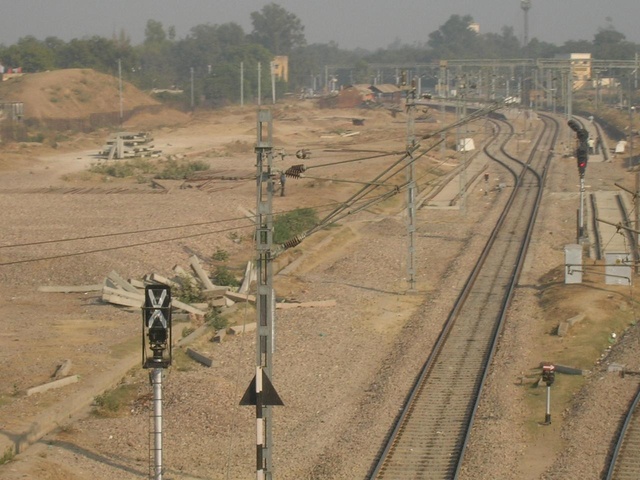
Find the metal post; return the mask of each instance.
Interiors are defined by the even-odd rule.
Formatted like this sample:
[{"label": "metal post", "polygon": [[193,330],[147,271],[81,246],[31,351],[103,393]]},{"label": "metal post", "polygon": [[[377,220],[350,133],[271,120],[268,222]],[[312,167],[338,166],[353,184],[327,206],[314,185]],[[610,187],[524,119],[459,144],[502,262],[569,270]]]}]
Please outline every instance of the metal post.
[{"label": "metal post", "polygon": [[570,60],[569,65],[569,71],[567,79],[567,103],[566,107],[567,121],[572,118],[572,100],[573,78],[573,65]]},{"label": "metal post", "polygon": [[194,68],[192,67],[190,68],[191,82],[191,108],[193,111],[194,107]]},{"label": "metal post", "polygon": [[551,424],[550,403],[551,399],[551,385],[547,384],[546,399],[546,403],[545,424],[548,424],[547,425]]},{"label": "metal post", "polygon": [[325,80],[324,84],[325,88],[325,93],[329,93],[329,80],[328,69],[328,65],[325,65]]},{"label": "metal post", "polygon": [[272,95],[272,103],[275,104],[276,102],[276,90],[275,79],[274,62],[270,62],[270,71]]},{"label": "metal post", "polygon": [[122,74],[121,59],[118,59],[118,65],[119,87],[119,95],[120,117],[120,121],[122,124],[123,118],[123,95]]},{"label": "metal post", "polygon": [[152,370],[153,398],[153,426],[154,448],[153,446],[154,455],[153,480],[162,480],[162,451],[163,447],[162,442],[162,368],[156,368]]},{"label": "metal post", "polygon": [[408,244],[408,260],[407,264],[408,276],[408,286],[410,292],[415,291],[416,282],[415,275],[415,239],[416,235],[415,202],[415,163],[412,154],[416,141],[415,136],[415,102],[416,92],[415,88],[412,84],[407,91],[406,105],[407,111],[407,153],[406,160],[408,163],[407,174],[407,226],[409,243]]},{"label": "metal post", "polygon": [[244,106],[244,62],[240,62],[240,100],[241,106]]},{"label": "metal post", "polygon": [[261,64],[259,61],[257,66],[258,70],[258,106],[262,105],[261,104]]},{"label": "metal post", "polygon": [[578,243],[582,244],[585,238],[584,219],[584,210],[585,186],[584,175],[580,175],[580,194],[579,217],[579,234]]},{"label": "metal post", "polygon": [[[272,379],[272,355],[275,350],[274,336],[275,332],[275,293],[273,287],[272,243],[273,239],[272,204],[274,185],[272,174],[273,146],[272,135],[272,116],[269,110],[258,110],[257,133],[258,137],[256,146],[258,187],[257,192],[256,244],[257,250],[257,288],[256,303],[257,333],[256,366],[260,374],[256,379],[256,388],[261,379],[262,370]],[[262,444],[258,446],[260,466],[257,475],[257,480],[272,480],[272,474],[272,405],[260,405],[262,419],[258,421],[258,435],[263,438]],[[257,404],[264,402],[256,400]]]},{"label": "metal post", "polygon": [[[150,440],[149,477],[153,480],[162,480],[163,471],[162,456],[163,447],[162,442],[162,370],[170,366],[172,357],[171,352],[172,339],[171,334],[171,292],[170,287],[162,285],[146,285],[145,290],[145,298],[142,310],[143,329],[142,344],[142,367],[150,370],[150,379],[153,389],[153,406],[150,418]],[[149,349],[153,353],[153,357],[149,357]]]}]

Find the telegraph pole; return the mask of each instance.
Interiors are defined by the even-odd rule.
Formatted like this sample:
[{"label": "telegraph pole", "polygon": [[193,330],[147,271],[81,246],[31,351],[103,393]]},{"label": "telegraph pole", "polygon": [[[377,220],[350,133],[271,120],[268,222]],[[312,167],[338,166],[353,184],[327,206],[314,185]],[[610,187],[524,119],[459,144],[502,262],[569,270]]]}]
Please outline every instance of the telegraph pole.
[{"label": "telegraph pole", "polygon": [[194,107],[194,69],[192,66],[190,69],[191,94],[191,108],[193,111]]},{"label": "telegraph pole", "polygon": [[118,65],[119,87],[119,96],[120,118],[120,122],[122,125],[123,117],[123,95],[122,72],[121,59],[118,59]]},{"label": "telegraph pole", "polygon": [[257,276],[256,309],[257,336],[256,355],[256,374],[240,402],[241,405],[256,405],[256,480],[273,480],[272,453],[272,406],[283,404],[271,383],[272,373],[272,356],[275,350],[274,336],[275,332],[275,293],[273,287],[273,218],[272,204],[274,185],[272,174],[273,149],[272,116],[270,110],[258,110],[256,154],[257,186],[256,248],[257,252],[256,264]]},{"label": "telegraph pole", "polygon": [[406,144],[407,148],[406,160],[408,164],[407,173],[407,224],[409,244],[408,245],[408,281],[409,291],[415,291],[416,282],[415,273],[415,244],[416,230],[415,207],[415,162],[412,153],[414,149],[416,141],[415,136],[415,101],[416,93],[415,82],[413,81],[407,87],[406,95],[407,123],[407,140]]},{"label": "telegraph pole", "polygon": [[261,64],[259,61],[257,66],[258,72],[258,106],[262,105],[261,104]]}]

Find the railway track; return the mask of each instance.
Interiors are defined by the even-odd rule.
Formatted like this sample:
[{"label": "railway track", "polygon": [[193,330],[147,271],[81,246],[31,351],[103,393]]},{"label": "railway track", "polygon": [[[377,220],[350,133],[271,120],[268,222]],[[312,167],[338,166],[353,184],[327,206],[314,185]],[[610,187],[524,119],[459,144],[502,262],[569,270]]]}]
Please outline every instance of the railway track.
[{"label": "railway track", "polygon": [[[452,479],[457,477],[485,377],[508,306],[522,266],[541,198],[544,179],[551,154],[543,152],[555,144],[559,128],[558,123],[549,116],[541,116],[544,126],[526,162],[519,161],[506,152],[506,146],[513,135],[513,127],[493,120],[495,126],[494,135],[484,152],[511,172],[514,183],[513,191],[477,263],[473,269],[446,322],[433,350],[423,368],[371,474],[371,479]],[[509,135],[500,145],[497,139],[505,125],[509,128]]]},{"label": "railway track", "polygon": [[617,440],[606,477],[606,480],[637,480],[640,476],[640,457],[637,455],[640,450],[640,388],[626,416]]}]

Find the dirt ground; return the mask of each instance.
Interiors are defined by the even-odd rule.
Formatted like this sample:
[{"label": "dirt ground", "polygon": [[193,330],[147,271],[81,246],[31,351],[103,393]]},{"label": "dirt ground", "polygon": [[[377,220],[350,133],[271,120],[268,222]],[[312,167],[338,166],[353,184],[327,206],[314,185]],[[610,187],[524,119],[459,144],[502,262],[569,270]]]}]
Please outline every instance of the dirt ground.
[{"label": "dirt ground", "polygon": [[[177,188],[161,193],[144,184],[85,174],[106,131],[62,141],[57,148],[27,144],[4,146],[0,163],[0,208],[4,233],[0,241],[0,362],[0,438],[9,446],[53,420],[58,427],[0,467],[0,479],[78,480],[137,479],[148,476],[150,386],[139,363],[140,313],[102,303],[97,294],[44,294],[36,289],[42,285],[77,285],[99,283],[112,269],[131,279],[151,272],[169,276],[175,264],[186,266],[194,253],[206,261],[219,249],[229,252],[234,267],[241,267],[251,256],[252,227],[241,209],[255,209],[255,182],[239,181],[209,189]],[[493,188],[503,177],[499,165],[489,164],[492,189],[476,183],[462,209],[420,209],[418,213],[417,293],[407,293],[407,238],[402,195],[343,219],[339,225],[306,239],[292,256],[301,259],[275,278],[276,296],[301,301],[336,299],[337,307],[278,311],[273,382],[285,404],[274,411],[274,479],[365,479],[408,388],[412,384],[491,229],[508,190]],[[469,447],[463,479],[599,478],[608,454],[609,442],[638,381],[603,373],[607,363],[616,360],[638,370],[634,288],[605,286],[595,266],[582,285],[562,285],[563,245],[575,242],[576,178],[574,160],[559,157],[554,164],[527,263],[493,365]],[[254,372],[255,336],[249,333],[214,345],[205,334],[193,347],[215,360],[212,369],[184,360],[167,371],[164,384],[166,479],[254,479],[255,422],[253,409],[237,405]],[[365,151],[402,151],[405,145],[406,121],[385,111],[316,110],[310,101],[274,107],[274,145],[288,154],[275,162],[278,169],[302,162],[292,154],[301,147],[313,150],[310,166],[371,155]],[[246,107],[196,115],[183,125],[149,127],[146,117],[126,128],[150,128],[163,154],[207,161],[214,171],[254,172],[255,107]],[[324,214],[360,187],[341,180],[367,181],[397,156],[309,170],[307,178],[287,181],[287,196],[273,198],[277,213],[311,205]],[[558,378],[552,426],[539,426],[544,414],[544,394],[534,387],[541,362],[548,360],[591,370],[589,376]],[[97,384],[131,385],[138,394],[122,412],[106,417],[89,413]],[[614,189],[613,182],[630,183],[629,173],[615,159],[611,164],[590,165],[590,189]],[[70,358],[79,383],[27,397],[26,389],[47,382],[58,364]],[[417,169],[428,178],[448,172],[457,164],[452,157],[443,163],[435,150]],[[554,335],[558,321],[583,312],[587,317],[567,338]],[[238,324],[254,322],[256,312],[247,307],[238,309],[234,318]],[[440,123],[416,123],[416,130],[424,133],[449,121],[433,115]],[[350,117],[365,117],[365,126],[352,127]],[[125,377],[113,377],[113,371],[127,366]],[[158,226],[177,228],[143,233]],[[618,341],[609,343],[611,332],[618,332]],[[359,135],[340,135],[357,128]]]}]

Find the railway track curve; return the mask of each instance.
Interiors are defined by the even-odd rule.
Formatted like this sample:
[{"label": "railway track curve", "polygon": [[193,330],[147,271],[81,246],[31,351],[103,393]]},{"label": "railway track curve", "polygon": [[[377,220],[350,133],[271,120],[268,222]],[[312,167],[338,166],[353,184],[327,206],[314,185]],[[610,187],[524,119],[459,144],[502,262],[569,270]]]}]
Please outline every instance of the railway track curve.
[{"label": "railway track curve", "polygon": [[[424,366],[371,473],[370,479],[448,479],[457,478],[483,385],[512,294],[520,272],[531,236],[541,198],[547,169],[558,134],[560,124],[550,116],[541,116],[544,125],[527,160],[523,162],[507,153],[506,146],[514,135],[513,126],[492,119],[495,133],[484,152],[511,172],[514,183],[513,191],[491,235],[447,319],[434,348]],[[504,128],[509,129],[505,140],[498,144],[498,139]]]}]

